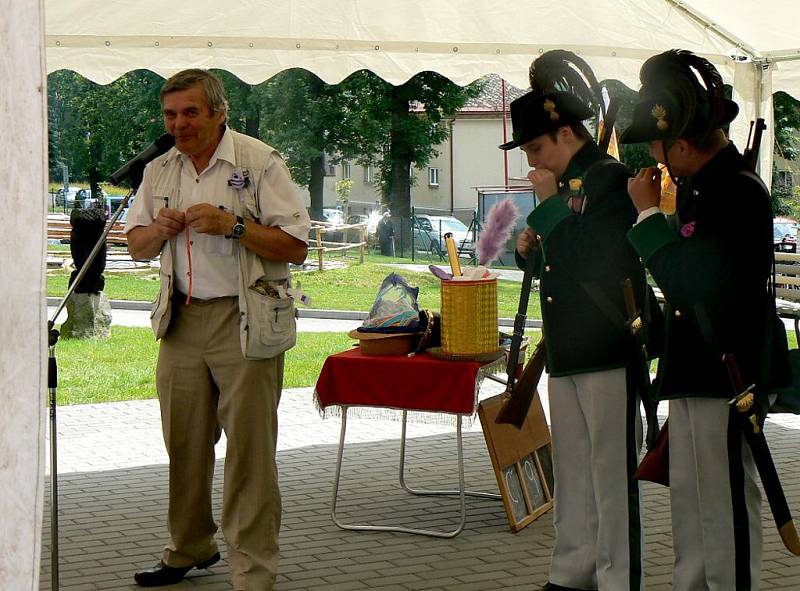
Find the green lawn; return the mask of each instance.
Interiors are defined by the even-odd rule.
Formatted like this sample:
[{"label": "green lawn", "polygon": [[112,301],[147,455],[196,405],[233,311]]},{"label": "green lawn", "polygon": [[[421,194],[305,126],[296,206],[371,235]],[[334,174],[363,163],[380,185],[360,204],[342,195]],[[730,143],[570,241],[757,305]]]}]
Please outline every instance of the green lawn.
[{"label": "green lawn", "polygon": [[[370,309],[382,280],[393,270],[380,262],[398,260],[371,254],[370,261],[363,264],[352,264],[346,268],[321,271],[308,271],[293,273],[295,283],[299,282],[312,299],[312,308],[323,309],[366,311]],[[155,271],[131,272],[105,271],[105,293],[111,299],[154,301],[158,291],[158,275]],[[440,281],[429,272],[419,273],[402,269],[394,269],[412,285],[420,289],[418,301],[421,307],[436,310],[440,310]],[[513,317],[517,311],[521,283],[499,279],[498,284],[498,312],[500,317]],[[60,270],[48,272],[47,290],[48,296],[60,296],[66,293],[68,274]],[[532,318],[540,318],[538,297],[531,298],[528,315]]]},{"label": "green lawn", "polygon": [[[155,370],[158,352],[158,346],[150,329],[112,326],[112,338],[105,340],[60,339],[56,348],[59,377],[58,404],[79,404],[155,398]],[[331,354],[344,350],[351,346],[353,341],[344,333],[298,333],[298,345],[286,353],[284,388],[314,386],[325,359]]]},{"label": "green lawn", "polygon": [[[159,279],[157,271],[148,270],[141,272],[118,272],[108,271],[104,272],[105,284],[104,291],[109,299],[122,300],[154,301],[159,291]],[[62,296],[66,293],[69,275],[66,271],[59,270],[47,272],[47,296]]]}]

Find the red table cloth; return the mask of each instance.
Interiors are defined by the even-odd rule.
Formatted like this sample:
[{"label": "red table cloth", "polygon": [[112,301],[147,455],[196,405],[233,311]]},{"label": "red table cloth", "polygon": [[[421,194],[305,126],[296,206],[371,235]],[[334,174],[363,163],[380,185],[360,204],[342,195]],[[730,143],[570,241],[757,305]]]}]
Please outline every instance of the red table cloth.
[{"label": "red table cloth", "polygon": [[322,410],[331,405],[362,406],[463,414],[473,414],[477,404],[477,389],[485,373],[501,368],[499,361],[488,364],[476,361],[455,361],[438,359],[424,353],[412,357],[400,356],[366,356],[357,348],[327,357],[316,385],[317,402]]}]

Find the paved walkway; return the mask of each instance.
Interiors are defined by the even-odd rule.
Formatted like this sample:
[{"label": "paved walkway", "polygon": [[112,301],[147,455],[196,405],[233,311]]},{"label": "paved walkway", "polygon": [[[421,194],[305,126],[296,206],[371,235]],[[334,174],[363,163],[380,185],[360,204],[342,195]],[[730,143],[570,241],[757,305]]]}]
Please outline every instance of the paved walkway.
[{"label": "paved walkway", "polygon": [[[394,533],[348,532],[338,529],[330,520],[330,501],[340,420],[319,418],[309,388],[286,390],[280,406],[279,466],[284,502],[280,570],[276,591],[424,591],[455,591],[536,590],[546,579],[552,543],[552,513],[547,513],[518,534],[510,533],[501,501],[470,498],[467,502],[468,519],[465,531],[451,541]],[[135,590],[131,577],[135,569],[157,562],[163,544],[167,491],[167,470],[156,401],[59,407],[60,579],[64,591]],[[361,418],[348,421],[348,444],[346,448],[340,508],[344,519],[445,527],[458,522],[455,498],[417,498],[404,493],[396,483],[400,424],[395,420]],[[452,426],[416,422],[410,426],[407,477],[412,486],[454,486],[455,461]],[[665,488],[644,484],[643,505],[646,533],[646,589],[668,591],[672,558],[668,496]],[[800,508],[800,479],[795,469],[800,418],[783,417],[768,423],[767,432],[792,505]],[[772,523],[764,519],[765,545],[762,589],[800,589],[800,561],[785,552]],[[474,490],[498,491],[480,427],[476,420],[464,433],[467,485]],[[229,589],[223,543],[223,561],[171,588],[213,591]],[[41,590],[50,589],[49,508],[47,490],[42,555]],[[214,489],[217,516],[219,512],[223,464],[219,459]],[[499,392],[502,386],[486,380],[481,397]],[[224,455],[224,438],[218,446],[219,458]]]}]

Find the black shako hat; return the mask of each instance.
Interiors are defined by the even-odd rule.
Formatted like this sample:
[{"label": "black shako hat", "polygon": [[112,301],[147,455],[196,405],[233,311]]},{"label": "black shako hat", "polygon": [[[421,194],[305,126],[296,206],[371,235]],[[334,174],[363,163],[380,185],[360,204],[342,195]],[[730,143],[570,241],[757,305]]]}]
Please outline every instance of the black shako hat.
[{"label": "black shako hat", "polygon": [[510,107],[512,126],[512,140],[499,146],[503,150],[509,150],[525,144],[537,137],[556,130],[561,127],[579,123],[594,116],[593,111],[576,96],[568,92],[540,92],[532,91],[511,102]]},{"label": "black shako hat", "polygon": [[685,50],[670,50],[647,59],[640,71],[641,86],[630,126],[626,128],[619,138],[620,143],[636,143],[657,140],[671,141],[680,138],[695,138],[707,136],[711,132],[728,124],[737,116],[739,109],[737,104],[724,96],[724,88],[722,79],[715,67],[707,60]]}]

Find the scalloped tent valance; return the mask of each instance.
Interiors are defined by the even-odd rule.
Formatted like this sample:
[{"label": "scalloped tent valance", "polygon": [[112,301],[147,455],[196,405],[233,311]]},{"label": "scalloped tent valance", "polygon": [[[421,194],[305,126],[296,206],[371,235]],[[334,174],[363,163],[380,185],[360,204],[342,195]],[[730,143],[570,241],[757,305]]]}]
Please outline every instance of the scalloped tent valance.
[{"label": "scalloped tent valance", "polygon": [[[248,83],[259,83],[287,68],[300,67],[314,72],[329,83],[336,83],[359,69],[368,69],[397,85],[420,71],[434,70],[463,85],[494,72],[518,87],[527,87],[527,69],[533,57],[551,48],[566,48],[577,52],[590,62],[599,78],[615,78],[637,89],[639,68],[644,58],[675,46],[702,54],[716,64],[744,109],[731,132],[735,141],[743,146],[749,120],[762,115],[769,123],[764,145],[771,145],[771,93],[780,89],[800,98],[800,40],[795,29],[800,19],[800,3],[795,0],[607,0],[603,2],[531,0],[505,4],[483,0],[407,0],[403,2],[349,0],[235,0],[223,8],[217,0],[202,0],[166,7],[161,0],[46,0],[46,70],[71,69],[99,83],[109,83],[129,70],[147,68],[166,77],[186,67],[212,67],[230,71]],[[771,170],[771,154],[762,153],[762,169]]]}]

